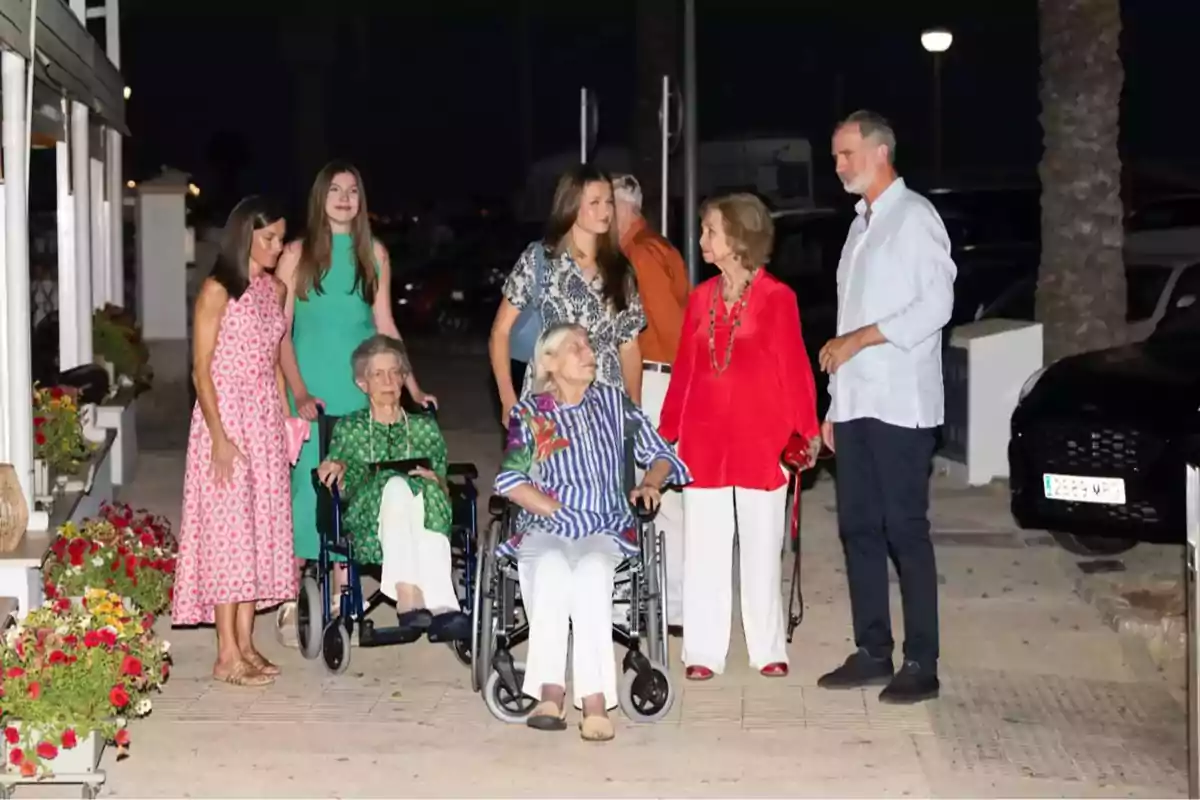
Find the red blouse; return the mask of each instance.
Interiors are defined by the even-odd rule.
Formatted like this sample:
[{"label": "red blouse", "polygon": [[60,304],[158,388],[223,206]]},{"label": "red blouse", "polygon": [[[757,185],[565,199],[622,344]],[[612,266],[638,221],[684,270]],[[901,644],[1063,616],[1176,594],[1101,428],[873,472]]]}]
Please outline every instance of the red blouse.
[{"label": "red blouse", "polygon": [[[721,298],[719,276],[702,283],[691,293],[685,314],[681,341],[661,413],[660,432],[667,441],[678,442],[678,454],[693,474],[695,488],[739,487],[762,490],[775,490],[787,481],[780,465],[780,457],[793,431],[811,439],[820,432],[816,415],[814,378],[803,341],[795,292],[761,268],[750,281],[727,368],[719,375],[712,364],[724,367],[732,328],[730,313]],[[710,311],[716,301],[716,323],[710,348]]]}]

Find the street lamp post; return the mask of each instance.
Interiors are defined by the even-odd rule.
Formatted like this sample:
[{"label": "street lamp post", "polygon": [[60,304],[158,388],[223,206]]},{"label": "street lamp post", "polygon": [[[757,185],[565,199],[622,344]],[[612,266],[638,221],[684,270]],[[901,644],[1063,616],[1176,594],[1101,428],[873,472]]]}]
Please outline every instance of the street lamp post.
[{"label": "street lamp post", "polygon": [[952,46],[953,38],[951,32],[943,28],[935,28],[924,31],[921,35],[921,43],[923,48],[932,55],[933,71],[933,94],[932,98],[934,169],[935,180],[940,183],[942,175],[942,107],[941,64],[942,56]]}]

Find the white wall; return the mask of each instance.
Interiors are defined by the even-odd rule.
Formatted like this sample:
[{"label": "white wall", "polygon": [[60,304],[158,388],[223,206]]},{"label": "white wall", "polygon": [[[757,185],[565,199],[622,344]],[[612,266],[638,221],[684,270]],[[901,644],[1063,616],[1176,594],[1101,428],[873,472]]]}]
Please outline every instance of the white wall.
[{"label": "white wall", "polygon": [[139,196],[137,209],[139,296],[139,317],[142,323],[144,340],[187,340],[187,273],[184,248],[185,236],[185,207],[182,195],[146,193]]}]

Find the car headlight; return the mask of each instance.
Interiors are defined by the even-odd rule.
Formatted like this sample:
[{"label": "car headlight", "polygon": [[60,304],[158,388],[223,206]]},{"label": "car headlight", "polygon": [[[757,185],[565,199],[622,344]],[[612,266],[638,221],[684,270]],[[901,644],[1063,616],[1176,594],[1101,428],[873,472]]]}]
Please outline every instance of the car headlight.
[{"label": "car headlight", "polygon": [[1026,380],[1021,389],[1019,395],[1019,401],[1024,400],[1032,391],[1048,367],[1043,366],[1036,371]]}]

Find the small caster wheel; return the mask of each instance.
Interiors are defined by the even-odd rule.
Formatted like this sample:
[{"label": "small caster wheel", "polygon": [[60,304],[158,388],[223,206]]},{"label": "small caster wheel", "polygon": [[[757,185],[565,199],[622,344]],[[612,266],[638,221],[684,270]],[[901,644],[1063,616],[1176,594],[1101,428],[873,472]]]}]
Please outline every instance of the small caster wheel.
[{"label": "small caster wheel", "polygon": [[[511,724],[523,724],[538,703],[536,699],[524,695],[518,690],[514,695],[505,684],[499,672],[491,670],[486,679],[482,692],[487,709],[499,720]],[[518,661],[513,667],[518,686],[523,682],[524,672],[524,664]]]},{"label": "small caster wheel", "polygon": [[334,674],[343,674],[349,666],[351,646],[350,636],[346,625],[340,617],[331,621],[325,629],[322,639],[322,652],[327,669]]},{"label": "small caster wheel", "polygon": [[670,711],[675,699],[675,692],[667,669],[660,664],[652,661],[647,671],[628,670],[623,673],[619,687],[619,706],[630,721],[637,723],[652,723],[663,719]]}]

